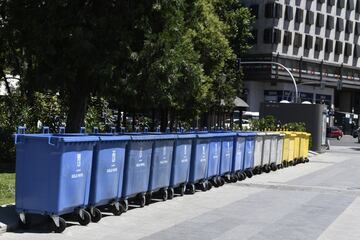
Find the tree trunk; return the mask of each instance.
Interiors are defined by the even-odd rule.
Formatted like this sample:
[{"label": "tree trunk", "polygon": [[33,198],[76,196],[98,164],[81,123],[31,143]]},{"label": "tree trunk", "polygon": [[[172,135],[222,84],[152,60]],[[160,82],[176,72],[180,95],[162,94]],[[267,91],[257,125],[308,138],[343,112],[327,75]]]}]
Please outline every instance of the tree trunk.
[{"label": "tree trunk", "polygon": [[167,127],[168,127],[168,112],[167,108],[165,111],[165,109],[161,109],[160,112],[160,122],[161,120],[160,126],[160,130],[161,132],[165,132]]},{"label": "tree trunk", "polygon": [[84,91],[79,91],[77,92],[70,92],[68,105],[69,107],[67,115],[67,119],[66,128],[67,132],[69,132],[76,133],[80,131],[80,128],[84,126],[84,122],[89,98],[89,94]]}]

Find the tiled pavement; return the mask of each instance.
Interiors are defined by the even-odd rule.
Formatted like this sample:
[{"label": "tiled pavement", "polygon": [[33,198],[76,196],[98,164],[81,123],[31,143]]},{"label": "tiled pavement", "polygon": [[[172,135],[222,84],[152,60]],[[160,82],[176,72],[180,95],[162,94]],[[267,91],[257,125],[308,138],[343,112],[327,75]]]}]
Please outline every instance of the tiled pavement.
[{"label": "tiled pavement", "polygon": [[102,239],[106,240],[117,239],[252,239],[282,239],[286,240],[299,239],[335,239],[360,240],[360,143],[358,147],[333,147],[330,152],[312,157],[311,162],[267,174],[260,175],[236,184],[227,184],[220,188],[181,197],[177,197],[171,201],[154,203],[142,209],[134,209],[119,217],[111,216],[104,217],[98,224],[93,223],[84,228],[75,224],[70,226],[61,234],[48,233],[40,228],[26,232],[20,231],[1,235],[0,239]]}]

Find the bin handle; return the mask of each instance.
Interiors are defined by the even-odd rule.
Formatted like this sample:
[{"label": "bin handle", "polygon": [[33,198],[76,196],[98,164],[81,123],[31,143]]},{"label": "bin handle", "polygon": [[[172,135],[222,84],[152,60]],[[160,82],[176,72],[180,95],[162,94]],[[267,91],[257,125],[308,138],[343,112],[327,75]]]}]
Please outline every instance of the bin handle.
[{"label": "bin handle", "polygon": [[[99,128],[97,127],[93,127],[93,132],[94,134],[98,134],[99,132]],[[80,133],[84,133],[86,132],[82,132]]]},{"label": "bin handle", "polygon": [[55,146],[55,144],[51,142],[52,137],[50,135],[48,138],[48,144],[52,146]]},{"label": "bin handle", "polygon": [[83,134],[87,133],[86,132],[86,131],[85,127],[81,127],[80,129],[80,133]]},{"label": "bin handle", "polygon": [[22,135],[25,134],[26,130],[26,127],[22,126],[19,126],[17,129],[17,134],[16,132],[14,140],[15,144],[15,145],[20,143],[18,140],[18,135]]},{"label": "bin handle", "polygon": [[115,134],[116,132],[116,128],[115,127],[111,127],[110,131],[111,131],[112,134]]},{"label": "bin handle", "polygon": [[42,133],[45,134],[49,134],[49,127],[45,126],[44,126],[42,130]]},{"label": "bin handle", "polygon": [[65,127],[63,126],[59,128],[59,133],[61,134],[65,134]]}]

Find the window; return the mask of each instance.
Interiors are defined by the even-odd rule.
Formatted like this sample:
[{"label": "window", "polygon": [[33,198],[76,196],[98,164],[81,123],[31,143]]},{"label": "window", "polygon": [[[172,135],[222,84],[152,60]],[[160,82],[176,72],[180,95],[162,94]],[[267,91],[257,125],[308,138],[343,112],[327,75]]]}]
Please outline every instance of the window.
[{"label": "window", "polygon": [[345,0],[338,0],[337,3],[337,8],[344,8],[345,6]]},{"label": "window", "polygon": [[354,48],[354,56],[355,58],[359,58],[360,56],[360,46],[359,45],[355,45]]},{"label": "window", "polygon": [[285,11],[285,20],[289,21],[293,20],[293,8],[290,6],[286,6]]},{"label": "window", "polygon": [[295,32],[294,41],[294,47],[299,48],[302,46],[302,34],[296,33]]},{"label": "window", "polygon": [[356,22],[355,27],[355,33],[358,37],[360,34],[360,22]]},{"label": "window", "polygon": [[360,14],[360,1],[358,0],[357,1],[355,9],[355,12]]},{"label": "window", "polygon": [[288,46],[291,45],[292,39],[292,32],[286,31],[284,33],[283,44],[284,46]]},{"label": "window", "polygon": [[278,18],[278,19],[282,17],[282,5],[278,3],[267,3],[265,6],[265,17],[268,18]]},{"label": "window", "polygon": [[326,29],[330,30],[334,29],[334,17],[333,17],[329,15],[327,17]]},{"label": "window", "polygon": [[313,41],[313,37],[309,35],[306,35],[305,38],[305,46],[304,44],[305,49],[312,49]]},{"label": "window", "polygon": [[347,4],[346,8],[349,12],[350,11],[354,10],[354,0],[347,0]]},{"label": "window", "polygon": [[345,43],[345,46],[344,55],[348,57],[349,56],[351,56],[352,52],[352,44],[348,43]]},{"label": "window", "polygon": [[327,0],[327,5],[330,6],[330,7],[335,5],[335,0]]},{"label": "window", "polygon": [[256,19],[258,19],[259,7],[259,5],[257,4],[253,5],[250,6],[250,10],[253,16],[255,16]]},{"label": "window", "polygon": [[324,26],[324,15],[319,13],[318,12],[316,22],[316,26],[320,28]]},{"label": "window", "polygon": [[340,18],[337,18],[336,29],[337,32],[342,32],[344,29],[344,20]]},{"label": "window", "polygon": [[338,41],[336,41],[335,48],[335,54],[339,55],[342,54],[343,48],[343,46],[342,42]]},{"label": "window", "polygon": [[264,43],[269,44],[277,44],[281,42],[281,30],[277,29],[269,28],[265,29],[264,30]]},{"label": "window", "polygon": [[345,28],[346,33],[351,34],[353,31],[353,22],[349,20],[347,20],[346,25],[346,30]]},{"label": "window", "polygon": [[318,37],[316,37],[315,44],[315,51],[318,51],[319,52],[323,50],[323,39]]},{"label": "window", "polygon": [[314,12],[308,11],[307,10],[306,19],[306,24],[309,25],[313,25],[314,23]]},{"label": "window", "polygon": [[303,20],[303,10],[299,8],[296,9],[295,19],[296,23],[301,23]]},{"label": "window", "polygon": [[325,52],[327,53],[331,53],[333,50],[333,40],[327,39],[326,38],[325,48]]}]

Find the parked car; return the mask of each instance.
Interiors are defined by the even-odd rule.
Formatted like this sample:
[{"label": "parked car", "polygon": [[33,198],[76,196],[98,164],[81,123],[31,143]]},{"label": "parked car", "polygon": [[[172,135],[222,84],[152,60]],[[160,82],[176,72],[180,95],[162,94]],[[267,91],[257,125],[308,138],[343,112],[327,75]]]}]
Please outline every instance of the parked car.
[{"label": "parked car", "polygon": [[338,127],[334,126],[332,127],[328,127],[327,130],[327,137],[330,138],[337,138],[339,141],[343,136],[343,131]]},{"label": "parked car", "polygon": [[353,134],[353,138],[358,138],[360,130],[360,127],[358,128],[355,130],[354,130]]}]

